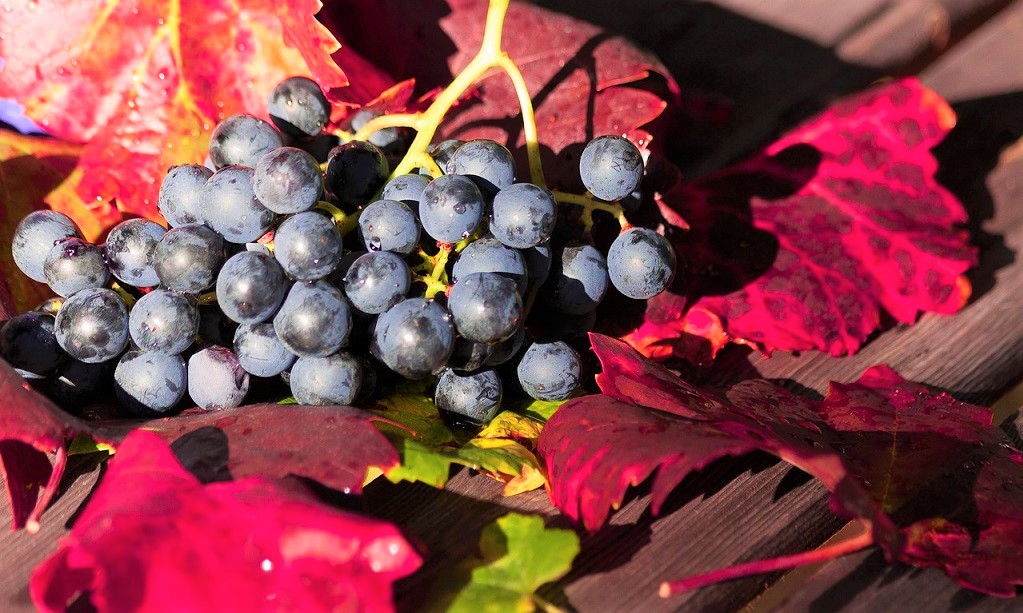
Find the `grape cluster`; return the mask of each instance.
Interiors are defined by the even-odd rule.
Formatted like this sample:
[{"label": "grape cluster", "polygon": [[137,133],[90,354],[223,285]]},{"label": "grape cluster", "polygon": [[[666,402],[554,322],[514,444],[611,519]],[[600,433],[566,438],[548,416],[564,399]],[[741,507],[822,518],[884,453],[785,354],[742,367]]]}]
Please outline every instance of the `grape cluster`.
[{"label": "grape cluster", "polygon": [[[428,151],[445,174],[389,175],[408,142],[400,128],[377,131],[368,141],[349,140],[323,151],[331,108],[314,81],[291,77],[269,96],[270,123],[248,115],[230,116],[214,128],[206,164],[171,167],[161,185],[158,207],[170,228],[139,218],[117,224],[101,245],[87,242],[72,219],[53,211],[35,211],[17,225],[12,252],[20,270],[61,297],[8,321],[0,332],[2,356],[28,376],[47,381],[46,390],[63,399],[93,394],[112,364],[114,388],[123,405],[138,415],[162,414],[191,401],[205,409],[239,406],[259,380],[284,381],[299,404],[348,404],[372,396],[378,377],[436,378],[434,399],[444,413],[471,424],[486,422],[497,412],[507,387],[536,399],[561,400],[573,394],[583,377],[581,355],[556,330],[552,317],[589,318],[611,289],[640,301],[662,292],[672,280],[676,261],[670,244],[653,230],[634,226],[619,233],[606,251],[595,247],[588,231],[566,230],[572,220],[545,187],[519,181],[512,153],[492,140],[443,141]],[[639,150],[625,138],[604,135],[588,143],[581,157],[580,176],[589,193],[604,203],[622,200],[638,190],[645,168]],[[373,119],[373,112],[363,110],[350,120],[353,130]]]}]

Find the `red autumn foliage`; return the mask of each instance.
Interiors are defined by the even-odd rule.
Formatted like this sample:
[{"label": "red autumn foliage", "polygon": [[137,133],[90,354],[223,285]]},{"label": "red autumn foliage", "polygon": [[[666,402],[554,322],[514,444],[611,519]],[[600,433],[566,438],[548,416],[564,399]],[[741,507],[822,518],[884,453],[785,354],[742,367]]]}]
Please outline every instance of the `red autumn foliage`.
[{"label": "red autumn foliage", "polygon": [[905,380],[884,365],[871,368],[854,384],[833,383],[824,401],[810,401],[760,379],[742,382],[720,395],[692,387],[615,339],[591,334],[592,343],[604,369],[597,379],[603,394],[570,400],[553,416],[542,433],[537,448],[548,467],[552,499],[559,509],[594,530],[604,522],[610,509],[622,501],[627,488],[654,475],[651,504],[655,513],[667,495],[687,474],[720,457],[759,450],[774,454],[819,479],[832,492],[831,507],[839,516],[861,519],[871,527],[872,541],[882,547],[890,559],[917,565],[940,567],[963,586],[997,596],[1014,596],[1016,585],[1023,584],[1023,557],[1015,545],[1023,533],[1023,456],[992,423],[990,410],[959,402],[947,394]]},{"label": "red autumn foliage", "polygon": [[930,151],[954,125],[955,117],[945,101],[912,78],[883,85],[843,101],[790,132],[751,159],[692,183],[681,184],[663,196],[666,220],[682,217],[690,228],[685,232],[668,230],[678,252],[690,266],[689,286],[651,299],[644,322],[627,339],[649,357],[676,356],[707,363],[727,341],[748,344],[762,351],[815,349],[837,355],[852,354],[881,323],[883,312],[904,323],[912,323],[921,312],[952,313],[962,308],[971,292],[963,273],[978,261],[966,231],[958,227],[967,220],[962,204],[933,178],[938,166]]},{"label": "red autumn foliage", "polygon": [[328,507],[295,482],[254,478],[204,485],[180,466],[169,447],[155,434],[138,430],[126,438],[90,501],[55,554],[35,570],[30,587],[34,604],[42,611],[60,611],[83,593],[98,611],[127,610],[167,611],[196,610],[330,610],[391,611],[392,582],[417,570],[422,560],[397,529],[389,523]]}]

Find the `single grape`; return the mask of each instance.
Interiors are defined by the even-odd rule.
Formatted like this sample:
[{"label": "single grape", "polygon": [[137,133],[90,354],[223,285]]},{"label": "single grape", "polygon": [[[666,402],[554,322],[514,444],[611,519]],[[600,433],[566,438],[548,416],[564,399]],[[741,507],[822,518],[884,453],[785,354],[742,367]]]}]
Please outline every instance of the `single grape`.
[{"label": "single grape", "polygon": [[277,375],[291,367],[297,359],[278,338],[271,322],[254,324],[244,324],[238,327],[234,337],[234,351],[242,367],[250,374],[261,377],[269,377]]},{"label": "single grape", "polygon": [[132,308],[129,315],[129,329],[132,340],[141,350],[168,355],[177,355],[186,350],[194,340],[199,330],[199,318],[197,306],[194,302],[185,296],[166,289],[157,289],[141,297]]},{"label": "single grape", "polygon": [[456,149],[446,164],[445,171],[448,175],[465,175],[471,178],[483,193],[491,195],[512,185],[514,181],[516,172],[514,159],[507,148],[494,141],[486,139],[476,139],[465,143]]},{"label": "single grape", "polygon": [[446,363],[454,348],[455,334],[450,315],[446,309],[434,301],[420,298],[412,298],[399,303],[378,317],[371,345],[371,353],[395,372],[409,379],[421,379],[437,371]]},{"label": "single grape", "polygon": [[[457,149],[463,145],[465,141],[454,139],[448,139],[438,143],[432,144],[428,147],[427,152],[434,160],[437,165],[443,170]],[[422,172],[427,172],[424,168]]]},{"label": "single grape", "polygon": [[490,345],[458,337],[455,342],[454,350],[448,360],[446,366],[448,368],[460,371],[475,371],[482,367],[492,354],[494,345]]},{"label": "single grape", "polygon": [[204,166],[192,164],[185,164],[172,167],[164,178],[159,192],[158,203],[158,209],[170,226],[175,227],[202,222],[201,204],[204,185],[213,174],[213,170]]},{"label": "single grape", "polygon": [[42,283],[46,283],[45,268],[45,260],[52,247],[58,242],[71,238],[81,238],[81,232],[75,223],[64,214],[49,210],[33,211],[19,222],[12,238],[12,254],[17,267],[29,278]]},{"label": "single grape", "polygon": [[110,279],[110,273],[103,255],[103,249],[78,238],[70,238],[53,245],[44,262],[47,284],[58,295],[68,297],[83,289],[104,287]]},{"label": "single grape", "polygon": [[77,407],[86,404],[104,389],[109,389],[109,363],[88,363],[72,359],[68,359],[49,380],[46,389],[46,394],[63,408]]},{"label": "single grape", "polygon": [[580,159],[580,176],[587,190],[596,198],[606,201],[618,201],[635,191],[641,182],[644,170],[643,158],[638,148],[625,137],[609,135],[593,139],[585,146]]},{"label": "single grape", "polygon": [[525,339],[525,328],[519,327],[513,335],[507,339],[493,346],[489,356],[485,359],[484,364],[488,366],[498,366],[507,362],[516,356],[522,346]]},{"label": "single grape", "polygon": [[381,199],[398,201],[404,203],[417,215],[422,193],[431,180],[426,176],[415,174],[406,174],[397,176],[387,182],[384,186],[381,193]]},{"label": "single grape", "polygon": [[127,345],[129,336],[127,307],[121,297],[113,290],[101,288],[90,288],[78,292],[66,300],[57,315],[54,326],[56,338],[61,348],[73,358],[90,363],[104,362],[117,356]]},{"label": "single grape", "polygon": [[236,355],[229,349],[219,346],[210,346],[190,356],[187,369],[188,392],[193,402],[200,407],[206,409],[223,409],[236,407],[242,404],[249,388],[249,375],[242,367]]},{"label": "single grape", "polygon": [[420,238],[420,226],[414,212],[404,203],[394,200],[379,200],[367,206],[359,216],[359,226],[366,248],[371,251],[387,251],[407,255],[416,249]]},{"label": "single grape", "polygon": [[439,378],[435,392],[435,403],[439,409],[459,416],[471,426],[481,426],[494,418],[500,409],[502,397],[502,382],[495,370],[485,370],[469,374],[462,374],[447,368]]},{"label": "single grape", "polygon": [[351,311],[348,303],[337,288],[323,280],[312,283],[297,283],[292,286],[273,321],[275,332],[284,345],[293,353],[301,357],[320,357],[332,354],[345,345],[352,327]]},{"label": "single grape", "polygon": [[376,146],[364,141],[350,141],[332,149],[328,158],[326,174],[326,186],[342,205],[350,207],[360,206],[368,202],[386,181],[389,173],[389,165],[383,152]]},{"label": "single grape", "polygon": [[217,171],[205,185],[201,209],[205,223],[228,241],[234,243],[244,243],[257,240],[271,228],[275,220],[275,214],[263,206],[254,194],[252,185],[253,169],[242,166],[226,166]]},{"label": "single grape", "polygon": [[217,302],[224,314],[232,320],[239,323],[259,323],[273,316],[284,299],[287,288],[287,280],[281,267],[274,258],[257,252],[244,251],[234,255],[226,262],[220,271],[216,285]]},{"label": "single grape", "polygon": [[487,236],[472,242],[460,253],[452,268],[452,278],[456,283],[465,276],[480,272],[486,272],[495,273],[515,281],[518,291],[523,294],[527,286],[528,277],[525,260],[521,251],[506,246],[492,237]]},{"label": "single grape", "polygon": [[147,287],[156,286],[159,282],[154,263],[157,245],[168,230],[158,224],[148,220],[137,218],[121,222],[110,231],[103,249],[111,273],[120,281],[135,287]]},{"label": "single grape", "polygon": [[494,237],[509,247],[524,249],[547,242],[554,228],[557,217],[557,207],[554,197],[548,190],[530,183],[519,183],[508,186],[497,193],[494,198],[491,217],[490,230]]},{"label": "single grape", "polygon": [[271,120],[281,131],[294,136],[315,136],[321,133],[330,120],[330,106],[319,86],[308,78],[295,76],[284,80],[274,88],[268,99],[268,110]]},{"label": "single grape", "polygon": [[[376,131],[368,137],[368,141],[379,148],[387,154],[392,155],[399,153],[405,147],[405,141],[400,130],[395,127],[388,127]],[[361,129],[371,120],[382,115],[380,110],[365,108],[357,112],[352,118],[350,124],[350,131],[355,132]]]},{"label": "single grape", "polygon": [[350,405],[358,395],[363,375],[362,361],[344,351],[327,357],[303,357],[298,359],[292,368],[289,383],[292,393],[300,405]]},{"label": "single grape", "polygon": [[609,283],[606,261],[599,251],[589,245],[567,246],[562,250],[560,259],[556,267],[546,285],[547,296],[552,306],[560,312],[575,315],[580,315],[594,310],[604,297]]},{"label": "single grape", "polygon": [[225,246],[223,238],[213,230],[203,225],[192,224],[170,229],[157,244],[155,259],[155,269],[160,282],[166,288],[185,293],[198,293],[207,289],[214,283],[217,273],[225,260]]},{"label": "single grape", "polygon": [[14,368],[38,375],[48,375],[64,363],[67,356],[61,349],[55,336],[54,327],[55,320],[53,316],[42,312],[27,312],[13,317],[4,323],[0,331],[0,352],[5,360]]},{"label": "single grape", "polygon": [[541,286],[547,280],[551,268],[552,256],[550,247],[546,245],[538,245],[521,251],[525,262],[528,280],[526,292],[531,291]]},{"label": "single grape", "polygon": [[216,168],[220,169],[233,165],[253,167],[266,152],[283,146],[280,133],[265,121],[249,115],[235,115],[225,119],[217,125],[212,134],[209,146],[209,155]]},{"label": "single grape", "polygon": [[188,386],[185,362],[179,355],[167,355],[133,350],[126,352],[118,363],[114,373],[115,391],[121,404],[137,415],[144,417],[157,413],[165,413],[176,405],[183,397]]},{"label": "single grape", "polygon": [[372,399],[377,387],[378,380],[378,376],[371,360],[366,357],[359,356],[359,360],[362,366],[362,378],[358,393],[356,397],[356,402],[361,404]]},{"label": "single grape", "polygon": [[292,214],[310,210],[317,204],[323,192],[323,178],[316,159],[310,154],[300,149],[288,147],[282,147],[268,152],[261,157],[254,168],[252,183],[253,191],[259,202],[268,209],[279,214]]},{"label": "single grape", "polygon": [[368,314],[381,314],[403,300],[410,288],[412,282],[411,273],[406,263],[398,256],[389,252],[384,251],[367,253],[354,261],[344,279],[345,292],[354,307],[361,312]]},{"label": "single grape", "polygon": [[277,227],[274,238],[274,257],[289,276],[296,279],[308,281],[326,277],[335,267],[343,255],[342,238],[332,219],[318,212],[310,211],[291,216]]},{"label": "single grape", "polygon": [[459,175],[445,175],[434,180],[424,189],[420,202],[419,214],[424,230],[435,240],[448,243],[454,243],[473,234],[480,224],[485,205],[483,197],[476,186],[469,178]]},{"label": "single grape", "polygon": [[538,400],[561,400],[569,397],[578,386],[581,374],[581,362],[579,354],[571,347],[562,341],[544,343],[535,343],[526,350],[517,368],[517,376],[522,389],[531,397]]},{"label": "single grape", "polygon": [[519,326],[523,311],[523,304],[513,280],[491,273],[475,273],[461,277],[454,285],[448,299],[448,307],[452,314],[456,329],[462,337],[476,342],[489,343],[502,341],[513,335]]},{"label": "single grape", "polygon": [[667,239],[652,230],[645,228],[631,228],[618,236],[609,249],[607,261],[609,278],[617,290],[629,298],[646,300],[664,291],[672,280],[675,264],[674,251]]}]

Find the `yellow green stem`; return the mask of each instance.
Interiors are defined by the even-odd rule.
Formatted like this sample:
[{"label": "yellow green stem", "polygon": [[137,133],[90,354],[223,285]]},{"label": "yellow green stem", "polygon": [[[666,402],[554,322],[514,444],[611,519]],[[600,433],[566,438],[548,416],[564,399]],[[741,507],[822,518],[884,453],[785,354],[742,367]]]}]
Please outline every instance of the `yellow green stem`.
[{"label": "yellow green stem", "polygon": [[358,214],[347,214],[328,202],[324,201],[319,201],[315,208],[322,210],[330,214],[332,219],[342,236],[346,235],[353,231],[358,224]]},{"label": "yellow green stem", "polygon": [[522,115],[525,140],[530,171],[531,182],[542,187],[546,187],[540,154],[539,142],[533,106],[524,78],[516,64],[505,54],[501,54],[498,59],[498,64],[505,72],[512,81],[520,107],[520,111]]},{"label": "yellow green stem", "polygon": [[603,202],[592,197],[589,193],[583,194],[577,194],[558,191],[553,191],[555,198],[560,204],[570,204],[582,208],[582,219],[584,226],[589,230],[592,226],[592,215],[594,211],[601,211],[612,215],[619,223],[622,228],[627,228],[629,224],[625,217],[624,211],[618,203]]},{"label": "yellow green stem", "polygon": [[119,294],[129,308],[130,308],[136,303],[136,299],[133,295],[129,293],[118,283],[114,282],[111,287],[115,291]]},{"label": "yellow green stem", "polygon": [[437,294],[446,291],[448,286],[448,280],[446,271],[446,267],[450,254],[454,250],[454,246],[449,244],[444,244],[435,258],[433,258],[433,269],[430,274],[422,279],[427,286],[425,296],[428,299],[432,298]]},{"label": "yellow green stem", "polygon": [[380,115],[370,120],[357,131],[353,135],[354,140],[367,140],[371,135],[380,130],[392,127],[402,127],[417,128],[420,116],[418,113],[395,113],[397,114]]},{"label": "yellow green stem", "polygon": [[197,301],[199,305],[206,305],[213,304],[217,303],[217,296],[215,292],[208,292],[203,294],[199,295]]}]

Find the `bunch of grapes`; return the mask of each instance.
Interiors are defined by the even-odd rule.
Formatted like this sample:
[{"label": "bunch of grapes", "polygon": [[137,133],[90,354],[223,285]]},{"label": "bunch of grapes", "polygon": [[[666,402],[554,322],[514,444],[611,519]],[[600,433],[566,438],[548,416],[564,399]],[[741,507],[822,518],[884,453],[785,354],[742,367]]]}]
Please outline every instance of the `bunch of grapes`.
[{"label": "bunch of grapes", "polygon": [[[240,406],[249,393],[250,380],[283,379],[298,403],[346,405],[372,396],[379,377],[436,378],[434,398],[441,411],[471,425],[486,422],[498,411],[506,387],[545,401],[568,398],[581,383],[582,361],[551,316],[590,317],[610,290],[641,301],[665,291],[676,269],[670,244],[653,230],[633,226],[619,233],[604,254],[559,206],[550,190],[519,181],[513,157],[505,147],[491,140],[443,141],[429,150],[443,174],[388,175],[408,140],[399,128],[380,129],[366,141],[352,140],[323,149],[331,109],[315,82],[292,77],[275,88],[268,102],[273,125],[248,115],[231,116],[215,127],[206,164],[171,167],[160,188],[159,209],[171,229],[144,219],[129,219],[112,228],[103,245],[87,243],[73,220],[55,211],[37,211],[20,222],[12,242],[18,268],[60,296],[6,322],[0,334],[4,358],[61,400],[79,399],[96,391],[112,363],[115,392],[128,409],[139,415],[163,414],[191,401],[205,409]],[[606,203],[623,200],[638,189],[645,169],[639,149],[623,137],[602,136],[587,144],[580,161],[581,180],[593,197]],[[363,110],[350,121],[356,130],[374,115]]]}]

